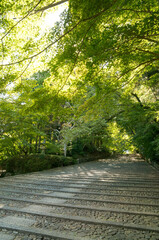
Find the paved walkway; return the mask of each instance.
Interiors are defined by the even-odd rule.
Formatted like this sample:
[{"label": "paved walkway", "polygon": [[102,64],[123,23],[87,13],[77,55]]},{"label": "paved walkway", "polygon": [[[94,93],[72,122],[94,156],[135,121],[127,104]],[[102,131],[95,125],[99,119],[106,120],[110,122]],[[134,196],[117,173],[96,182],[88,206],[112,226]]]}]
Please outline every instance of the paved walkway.
[{"label": "paved walkway", "polygon": [[62,168],[58,168],[46,171],[10,177],[0,178],[0,240],[48,240],[52,239],[79,240],[107,239],[114,240],[141,240],[146,239],[159,240],[159,172],[139,158],[132,156],[122,156],[115,159],[101,159],[97,161],[90,162]]}]

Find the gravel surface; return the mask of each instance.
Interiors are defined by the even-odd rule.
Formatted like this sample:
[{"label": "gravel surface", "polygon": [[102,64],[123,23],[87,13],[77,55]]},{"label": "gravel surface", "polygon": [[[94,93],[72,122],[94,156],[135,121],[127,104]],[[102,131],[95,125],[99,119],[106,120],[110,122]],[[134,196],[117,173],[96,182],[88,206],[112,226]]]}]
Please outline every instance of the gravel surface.
[{"label": "gravel surface", "polygon": [[[158,171],[153,168],[137,156],[131,155],[127,155],[112,159],[105,159],[62,168],[28,174],[13,176],[0,179],[0,239],[5,240],[46,240],[63,239],[60,236],[75,240],[97,240],[101,239],[120,240],[141,240],[146,239],[155,240],[159,240],[159,176]],[[2,226],[3,221],[10,227],[10,221],[14,226],[11,231]],[[72,205],[69,207],[62,206],[66,204]],[[100,211],[100,208],[105,208],[105,211]],[[119,212],[123,210],[127,211],[127,213]],[[140,212],[140,214],[136,214],[132,212]],[[85,197],[87,200],[80,200]],[[149,215],[144,215],[144,213],[149,213]],[[153,213],[158,215],[153,217]],[[94,207],[98,209],[89,209]],[[21,226],[22,222],[26,223]],[[23,228],[27,229],[24,232]],[[49,236],[46,236],[47,231]]]}]

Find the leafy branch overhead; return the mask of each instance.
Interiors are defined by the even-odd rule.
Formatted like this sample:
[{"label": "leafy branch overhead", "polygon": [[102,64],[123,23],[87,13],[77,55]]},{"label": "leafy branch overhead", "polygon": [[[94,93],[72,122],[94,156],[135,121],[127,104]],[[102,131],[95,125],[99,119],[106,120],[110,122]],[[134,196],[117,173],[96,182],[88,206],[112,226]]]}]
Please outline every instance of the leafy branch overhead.
[{"label": "leafy branch overhead", "polygon": [[[2,114],[0,121],[2,130],[0,144],[4,156],[16,153],[28,154],[40,151],[41,144],[58,149],[58,153],[64,151],[71,155],[80,146],[81,152],[92,149],[100,150],[107,149],[120,152],[135,149],[149,159],[157,159],[159,155],[159,128],[158,124],[159,116],[159,69],[158,65],[159,57],[159,13],[158,0],[147,0],[143,1],[133,0],[128,1],[122,0],[94,0],[90,1],[74,0],[39,0],[35,1],[27,0],[3,0],[1,7],[1,22],[0,33],[1,45],[0,66],[1,70],[0,103]],[[61,13],[59,18],[57,14],[58,8]],[[5,143],[9,141],[9,149]]]}]

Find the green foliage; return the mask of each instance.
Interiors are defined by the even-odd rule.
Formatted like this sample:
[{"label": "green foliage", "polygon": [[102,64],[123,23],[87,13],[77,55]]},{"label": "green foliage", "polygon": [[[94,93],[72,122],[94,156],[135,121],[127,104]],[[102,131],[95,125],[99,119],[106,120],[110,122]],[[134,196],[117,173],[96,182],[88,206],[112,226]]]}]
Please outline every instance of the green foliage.
[{"label": "green foliage", "polygon": [[147,123],[146,126],[141,126],[140,129],[137,129],[136,133],[134,136],[134,141],[136,144],[140,152],[147,160],[156,161],[156,162],[159,161],[159,150],[158,152],[159,146],[159,126],[155,123]]},{"label": "green foliage", "polygon": [[66,157],[54,155],[31,154],[33,155],[19,155],[12,157],[9,158],[2,161],[1,160],[1,165],[6,171],[11,173],[14,174],[31,172],[40,171],[56,167],[71,165],[76,163],[76,160],[70,157]]},{"label": "green foliage", "polygon": [[[140,153],[148,160],[154,161],[158,161],[158,148],[159,126],[157,116],[152,99],[152,97],[150,101],[149,94],[145,96],[142,95],[143,101],[144,99],[143,103],[139,101],[140,99],[138,98],[138,102],[134,102],[134,98],[130,101],[129,99],[129,104],[128,108],[126,108],[124,113],[118,118],[118,122],[120,126],[124,127],[128,133],[132,135],[132,139],[134,144]],[[142,90],[144,89],[140,89],[139,94],[141,94],[141,90],[144,91]]]},{"label": "green foliage", "polygon": [[110,153],[120,153],[118,154],[129,153],[127,152],[131,153],[135,152],[135,147],[133,145],[133,140],[130,134],[129,136],[125,129],[118,126],[116,122],[111,122],[108,124],[108,128],[109,138],[107,140],[106,144],[107,148],[112,152]]},{"label": "green foliage", "polygon": [[45,152],[47,153],[45,154],[60,154],[61,152],[60,145],[56,143],[48,143],[46,146]]},{"label": "green foliage", "polygon": [[[48,12],[53,14],[55,9],[51,0],[33,2],[28,0],[13,1],[3,0],[1,7],[0,32],[1,42],[0,46],[1,50],[0,61],[1,70],[0,105],[0,158],[4,160],[20,156],[27,159],[22,161],[27,171],[31,171],[30,165],[33,165],[32,171],[52,167],[50,160],[35,160],[28,163],[28,157],[38,153],[46,152],[49,159],[48,154],[59,154],[67,151],[69,155],[84,154],[88,152],[103,151],[107,152],[114,151],[122,153],[127,150],[134,151],[133,143],[143,157],[157,161],[159,153],[159,135],[158,131],[159,117],[159,103],[158,98],[159,78],[158,59],[159,54],[158,33],[159,26],[158,15],[158,0],[131,1],[97,0],[88,1],[78,0],[69,0],[67,9],[62,13],[60,21],[50,27],[46,27],[44,23]],[[19,160],[13,160],[12,168],[18,168]],[[55,4],[61,3],[55,0]]]},{"label": "green foliage", "polygon": [[[80,155],[83,156],[88,153],[104,152],[108,154],[110,147],[107,143],[108,141],[111,137],[109,132],[108,125],[107,121],[104,119],[98,118],[91,121],[76,122],[75,126],[73,127],[68,127],[63,128],[61,132],[63,137],[62,142],[63,142],[67,143],[68,147],[68,154],[71,155],[76,156]],[[121,138],[122,140],[122,135]]]}]

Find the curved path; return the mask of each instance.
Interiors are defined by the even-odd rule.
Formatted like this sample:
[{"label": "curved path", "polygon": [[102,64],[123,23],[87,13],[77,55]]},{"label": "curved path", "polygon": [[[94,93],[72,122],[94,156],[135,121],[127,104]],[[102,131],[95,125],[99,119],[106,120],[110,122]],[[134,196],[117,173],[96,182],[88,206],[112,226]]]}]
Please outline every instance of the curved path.
[{"label": "curved path", "polygon": [[107,239],[114,240],[140,240],[144,239],[159,240],[159,172],[139,158],[132,155],[126,155],[113,159],[101,159],[97,161],[90,162],[62,168],[58,168],[45,171],[8,177],[0,178],[0,240],[48,240],[52,239],[79,240]]}]

